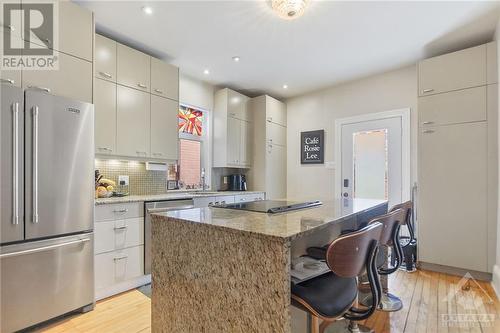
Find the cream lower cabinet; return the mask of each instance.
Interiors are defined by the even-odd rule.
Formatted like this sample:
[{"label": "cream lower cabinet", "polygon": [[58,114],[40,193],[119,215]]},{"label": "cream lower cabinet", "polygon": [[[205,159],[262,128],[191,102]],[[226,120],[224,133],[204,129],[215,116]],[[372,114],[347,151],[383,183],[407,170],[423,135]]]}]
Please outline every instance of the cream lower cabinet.
[{"label": "cream lower cabinet", "polygon": [[58,57],[58,64],[59,68],[56,70],[37,70],[23,69],[22,75],[23,88],[36,87],[49,90],[51,94],[57,95],[90,103],[92,103],[92,88],[93,78],[92,62],[87,61],[79,58],[62,53],[54,51],[54,55]]},{"label": "cream lower cabinet", "polygon": [[150,156],[150,94],[134,89],[118,85],[117,88],[117,154],[121,156],[126,156],[142,158],[146,158]]},{"label": "cream lower cabinet", "polygon": [[176,160],[178,157],[178,102],[170,99],[151,95],[151,129],[150,133],[151,151],[150,157],[171,160]]},{"label": "cream lower cabinet", "polygon": [[117,109],[116,105],[117,87],[113,82],[111,82],[96,78],[95,81],[94,97],[95,141],[95,153],[102,155],[111,155],[116,154],[116,135],[117,131],[116,124]]},{"label": "cream lower cabinet", "polygon": [[484,272],[488,271],[487,262],[488,255],[487,246],[487,213],[488,209],[487,184],[487,122],[478,122],[419,129],[419,203],[418,207],[419,261]]},{"label": "cream lower cabinet", "polygon": [[94,250],[95,256],[95,283],[96,299],[101,299],[139,286],[150,281],[144,274],[144,226],[143,201],[135,203],[97,205],[95,211],[95,222],[94,226],[95,242]]}]

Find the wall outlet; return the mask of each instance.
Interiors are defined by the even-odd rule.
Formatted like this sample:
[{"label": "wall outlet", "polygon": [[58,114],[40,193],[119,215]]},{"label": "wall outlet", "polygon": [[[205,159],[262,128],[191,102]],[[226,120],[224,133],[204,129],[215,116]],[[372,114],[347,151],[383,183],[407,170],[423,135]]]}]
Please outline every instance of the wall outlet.
[{"label": "wall outlet", "polygon": [[118,184],[124,186],[130,185],[129,184],[129,176],[127,175],[119,175],[118,178]]}]

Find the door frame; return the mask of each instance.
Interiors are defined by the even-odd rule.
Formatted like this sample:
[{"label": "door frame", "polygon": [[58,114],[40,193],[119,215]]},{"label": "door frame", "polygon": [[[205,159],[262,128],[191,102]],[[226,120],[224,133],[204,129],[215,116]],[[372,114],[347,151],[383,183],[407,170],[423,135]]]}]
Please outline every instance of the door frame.
[{"label": "door frame", "polygon": [[343,125],[369,121],[379,120],[396,117],[401,119],[402,133],[402,201],[410,200],[411,192],[411,117],[410,119],[411,108],[401,108],[387,111],[372,113],[357,116],[335,119],[335,146],[334,157],[336,167],[335,170],[335,199],[341,198],[342,172],[342,135],[341,131]]}]

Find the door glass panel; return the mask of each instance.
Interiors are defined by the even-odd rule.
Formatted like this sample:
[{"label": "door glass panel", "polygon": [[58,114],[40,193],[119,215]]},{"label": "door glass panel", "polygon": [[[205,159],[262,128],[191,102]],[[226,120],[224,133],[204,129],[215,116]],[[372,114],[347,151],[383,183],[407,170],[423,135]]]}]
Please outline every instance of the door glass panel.
[{"label": "door glass panel", "polygon": [[377,130],[357,132],[353,133],[353,176],[354,180],[353,197],[355,198],[388,199],[388,129]]}]

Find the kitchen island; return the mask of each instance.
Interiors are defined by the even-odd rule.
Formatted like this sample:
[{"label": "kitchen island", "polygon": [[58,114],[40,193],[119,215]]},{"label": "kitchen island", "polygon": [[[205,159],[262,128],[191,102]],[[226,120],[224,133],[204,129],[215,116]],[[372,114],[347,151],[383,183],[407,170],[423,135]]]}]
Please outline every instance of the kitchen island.
[{"label": "kitchen island", "polygon": [[330,242],[346,230],[358,229],[374,217],[387,212],[387,201],[356,199],[343,199],[338,201],[325,203],[318,207],[277,214],[271,214],[212,207],[153,214],[152,219],[153,256],[152,271],[152,332],[274,332],[291,332],[290,300],[291,260],[305,254],[306,247],[321,246]]}]

